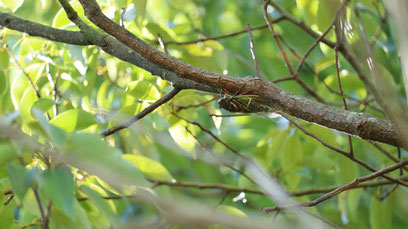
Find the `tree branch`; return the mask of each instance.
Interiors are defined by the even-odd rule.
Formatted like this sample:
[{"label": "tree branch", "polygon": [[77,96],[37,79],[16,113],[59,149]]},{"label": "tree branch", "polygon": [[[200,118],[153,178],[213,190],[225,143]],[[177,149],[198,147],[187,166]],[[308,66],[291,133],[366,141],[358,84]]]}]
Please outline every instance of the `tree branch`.
[{"label": "tree branch", "polygon": [[387,173],[391,172],[404,166],[408,164],[408,160],[405,160],[388,167],[387,167],[369,175],[361,177],[355,179],[351,182],[341,186],[330,192],[312,201],[308,202],[302,202],[291,204],[283,205],[279,205],[274,207],[270,207],[262,208],[262,211],[268,213],[272,211],[276,211],[283,210],[291,208],[304,207],[309,207],[314,206],[322,202],[335,196],[340,193],[352,188],[365,181],[371,180],[375,178],[383,175]]},{"label": "tree branch", "polygon": [[54,41],[59,42],[76,45],[90,45],[93,43],[86,40],[84,34],[78,31],[70,31],[52,28],[48,26],[42,25],[41,24],[22,19],[18,17],[6,13],[0,12],[0,25],[6,27],[10,29],[15,30],[26,33],[32,36],[42,37],[43,38]]},{"label": "tree branch", "polygon": [[158,107],[170,100],[175,96],[182,90],[174,87],[171,91],[166,94],[161,98],[143,110],[126,121],[123,122],[113,127],[102,132],[100,134],[106,137],[113,134],[118,131],[128,127],[134,123],[135,122],[141,119],[147,115],[148,114],[152,112]]},{"label": "tree branch", "polygon": [[[182,78],[189,79],[198,83],[217,88],[219,83],[219,79],[222,78],[223,87],[229,91],[236,91],[245,86],[244,90],[251,94],[258,95],[264,100],[266,105],[273,107],[278,107],[282,111],[293,116],[331,128],[367,139],[378,141],[393,145],[397,145],[395,133],[390,122],[379,119],[367,114],[345,111],[318,103],[284,91],[275,86],[274,84],[260,80],[254,80],[250,81],[224,76],[220,74],[200,69],[183,62],[155,49],[124,28],[112,21],[104,15],[95,0],[80,0],[83,7],[88,18],[99,27],[105,31],[118,39],[129,47],[138,52],[141,56],[163,68],[175,73]],[[320,39],[324,42],[326,39]],[[318,34],[317,38],[321,38]]]},{"label": "tree branch", "polygon": [[[130,49],[117,40],[103,33],[91,31],[93,40],[89,41],[79,32],[64,31],[50,28],[46,26],[31,22],[29,27],[18,25],[12,21],[17,18],[12,16],[13,20],[4,20],[11,17],[8,14],[0,13],[0,21],[1,25],[34,35],[57,41],[71,43],[74,38],[76,44],[82,45],[93,44],[100,47],[106,52],[123,60],[136,65],[168,81],[173,82],[175,87],[182,88],[190,88],[199,90],[217,92],[219,77],[222,77],[223,87],[229,91],[236,91],[246,83],[244,90],[251,94],[258,95],[264,100],[266,105],[277,107],[282,111],[288,114],[301,119],[318,124],[366,139],[377,141],[397,146],[399,145],[397,140],[396,134],[390,122],[376,118],[370,115],[342,110],[318,103],[282,90],[271,83],[259,80],[255,80],[248,82],[243,79],[227,77],[196,68],[157,51],[151,51],[146,43],[138,44],[140,39],[135,40],[133,35],[129,36],[130,32],[126,31],[123,27],[117,25],[122,32],[118,32],[116,27],[109,24],[108,29],[115,28],[113,34],[119,33],[123,43],[125,40],[130,45],[140,47],[136,52]],[[82,4],[84,5],[88,16],[95,13],[94,6],[89,6],[89,1],[81,0]],[[330,42],[323,38],[322,41],[332,47]],[[58,39],[54,36],[56,32],[65,34],[58,36]],[[97,5],[96,13],[100,16],[101,12]],[[43,34],[47,30],[51,31],[51,35]],[[99,17],[99,22],[104,23],[104,20]],[[312,36],[319,38],[319,35],[315,36],[311,33]],[[338,51],[343,51],[340,47]],[[273,1],[269,4],[274,5]],[[92,1],[94,5],[97,2]],[[289,15],[284,14],[286,18]],[[303,27],[309,28],[303,24]],[[289,16],[288,20],[292,20]],[[41,33],[36,31],[44,31]],[[168,63],[168,67],[164,65]]]}]

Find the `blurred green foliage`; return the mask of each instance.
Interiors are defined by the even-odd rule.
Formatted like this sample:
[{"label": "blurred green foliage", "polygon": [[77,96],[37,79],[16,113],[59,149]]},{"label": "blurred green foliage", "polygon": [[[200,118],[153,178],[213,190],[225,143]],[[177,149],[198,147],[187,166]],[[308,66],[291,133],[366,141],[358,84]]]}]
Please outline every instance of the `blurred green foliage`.
[{"label": "blurred green foliage", "polygon": [[[153,185],[150,180],[221,184],[244,188],[259,188],[238,173],[227,168],[200,147],[195,138],[220,159],[247,173],[245,162],[198,127],[172,115],[172,111],[188,120],[198,122],[239,152],[254,159],[265,171],[276,178],[289,192],[343,184],[369,172],[344,156],[326,148],[281,118],[272,119],[258,116],[226,117],[211,117],[207,114],[223,114],[214,101],[201,106],[184,109],[179,108],[207,102],[217,95],[190,90],[182,91],[172,100],[130,127],[104,139],[98,133],[127,119],[152,103],[171,89],[170,84],[137,67],[106,54],[100,48],[74,46],[32,37],[2,27],[0,45],[0,127],[5,135],[0,135],[0,199],[3,203],[8,197],[2,193],[11,189],[16,197],[6,205],[0,204],[0,228],[40,227],[41,217],[36,197],[40,199],[45,212],[51,202],[50,227],[55,228],[109,228],[113,225],[125,225],[135,219],[148,222],[159,216],[160,210],[151,203],[132,198],[108,199],[100,198],[131,194],[138,187]],[[264,24],[262,8],[258,1],[150,0],[105,0],[98,2],[107,16],[119,23],[121,7],[127,7],[124,21],[126,28],[144,40],[160,49],[156,42],[159,33],[164,42],[174,41],[181,42],[243,30],[248,23],[252,26]],[[313,212],[335,223],[364,228],[404,228],[408,223],[407,190],[400,186],[383,201],[377,200],[391,185],[348,191],[313,208]],[[169,44],[167,48],[170,54],[199,68],[240,77],[255,74],[247,33],[227,38],[183,45]],[[387,20],[381,25],[377,9],[383,16],[384,8],[378,1],[358,0],[351,3],[346,13],[350,28],[348,40],[355,47],[361,45],[362,36],[353,9],[360,9],[363,23],[370,41],[375,35],[378,39],[372,50],[386,73],[394,81],[402,97],[403,91],[398,54]],[[79,30],[68,19],[57,0],[0,0],[0,11],[60,29]],[[341,108],[341,97],[326,88],[338,91],[337,75],[334,65],[334,51],[320,44],[306,61],[322,80],[304,67],[300,73],[301,78],[322,97]],[[316,32],[323,32],[332,20],[340,1],[296,0],[279,0],[278,3]],[[261,70],[271,80],[290,75],[268,28],[253,31],[256,52]],[[359,104],[358,100],[370,100],[364,86],[346,61],[340,58],[342,86],[353,111],[362,111],[384,118],[375,105]],[[167,199],[179,198],[194,201],[211,208],[217,205],[223,194],[222,190],[178,188],[159,185],[153,191]],[[246,193],[244,200],[233,199],[240,193],[229,193],[218,211],[234,215],[260,214],[258,208],[276,205],[268,196]],[[315,40],[293,24],[284,21],[274,25],[281,37],[296,53],[302,55]],[[393,163],[368,142],[353,138],[354,151],[357,157],[378,169]],[[346,135],[326,128],[301,121],[302,126],[326,142],[347,151],[348,140]],[[295,81],[285,81],[277,85],[288,91],[311,98]],[[83,10],[78,1],[71,1],[72,5],[84,21]],[[321,194],[315,194],[293,198],[298,201],[312,200]],[[275,18],[280,16],[275,9],[269,8],[270,16]],[[294,54],[288,54],[290,62],[295,65],[298,61]],[[384,145],[385,149],[396,155],[396,148]],[[328,38],[334,40],[334,33],[330,32]]]}]

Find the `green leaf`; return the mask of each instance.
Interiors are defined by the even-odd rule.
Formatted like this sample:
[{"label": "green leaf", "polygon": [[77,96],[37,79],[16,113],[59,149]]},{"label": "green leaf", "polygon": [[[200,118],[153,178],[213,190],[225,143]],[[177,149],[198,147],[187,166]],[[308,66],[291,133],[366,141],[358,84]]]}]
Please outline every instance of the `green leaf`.
[{"label": "green leaf", "polygon": [[234,207],[225,205],[221,205],[217,207],[217,211],[223,213],[225,213],[232,216],[244,217],[247,218],[247,215],[242,211]]},{"label": "green leaf", "polygon": [[322,140],[331,145],[335,145],[337,144],[334,132],[333,131],[333,130],[317,125],[305,125],[304,128],[312,133]]},{"label": "green leaf", "polygon": [[3,3],[1,7],[4,8],[10,9],[13,13],[14,12],[21,6],[24,1],[24,0],[6,0],[1,2]]},{"label": "green leaf", "polygon": [[31,106],[30,111],[31,116],[35,118],[35,116],[33,112],[34,109],[37,109],[43,112],[44,113],[48,112],[55,104],[55,102],[49,99],[45,98],[41,98],[36,101],[35,101],[33,105]]},{"label": "green leaf", "polygon": [[371,197],[370,206],[370,211],[369,209],[370,215],[370,228],[374,229],[391,228],[392,228],[392,211],[394,202],[394,195],[392,194],[385,199],[386,200],[381,201],[377,199],[376,195],[372,195]]},{"label": "green leaf", "polygon": [[21,105],[20,109],[21,113],[20,112],[21,118],[24,122],[34,121],[34,120],[30,113],[31,106],[34,104],[37,99],[38,99],[34,90],[32,87],[29,87],[24,93],[21,99]]},{"label": "green leaf", "polygon": [[147,157],[135,154],[124,154],[122,157],[133,164],[134,165],[145,175],[154,179],[159,180],[170,180],[173,178],[172,177],[168,171],[162,164]]},{"label": "green leaf", "polygon": [[[30,86],[26,78],[25,79],[22,75],[18,75],[17,77],[16,75],[12,81],[10,89],[11,98],[13,102],[14,107],[17,111],[21,107],[20,102],[23,95]],[[19,74],[21,73],[17,73],[15,74]]]},{"label": "green leaf", "polygon": [[[55,16],[52,25],[52,27],[58,28],[62,28],[67,26],[68,24],[72,23],[68,18],[68,17],[64,9],[63,10],[62,6]],[[69,3],[76,12],[78,15],[80,17],[84,15],[84,11],[79,1],[73,0],[69,2]]]},{"label": "green leaf", "polygon": [[188,124],[184,122],[186,121],[181,121],[176,124],[172,126],[169,128],[169,132],[172,138],[173,138],[177,145],[188,152],[191,152],[195,145],[195,140],[193,136],[189,133],[186,131],[185,126]]},{"label": "green leaf", "polygon": [[164,28],[158,24],[150,22],[147,24],[146,25],[146,29],[148,29],[151,34],[157,39],[159,33],[163,40],[164,41],[170,41],[174,39],[169,35],[168,31],[164,30],[166,29]]},{"label": "green leaf", "polygon": [[127,120],[138,112],[142,110],[143,106],[143,103],[134,103],[134,104],[127,106],[124,107],[114,115],[112,117],[109,122],[108,126],[111,127],[123,122]]},{"label": "green leaf", "polygon": [[111,223],[115,225],[116,224],[118,220],[116,215],[112,208],[108,203],[108,202],[100,197],[98,193],[89,187],[84,185],[80,186],[80,190],[84,192],[89,199],[95,206],[101,214],[108,218],[111,222]]},{"label": "green leaf", "polygon": [[8,85],[7,79],[3,71],[0,68],[0,96],[1,96],[6,92]]},{"label": "green leaf", "polygon": [[128,94],[133,96],[138,99],[147,100],[157,100],[160,98],[160,94],[156,87],[152,84],[146,81],[134,81],[128,84],[128,88],[126,90]]},{"label": "green leaf", "polygon": [[296,0],[297,5],[300,10],[305,14],[306,23],[310,25],[312,25],[316,23],[316,19],[318,6],[318,0]]},{"label": "green leaf", "polygon": [[[0,207],[0,228],[16,228],[12,226],[14,219],[14,212],[16,205],[16,203],[12,201],[7,204],[8,205],[1,204]],[[9,197],[9,195],[1,195],[0,198],[0,203],[4,203]]]},{"label": "green leaf", "polygon": [[0,143],[0,166],[6,165],[8,163],[16,157],[16,152],[14,148],[11,144],[7,143]]},{"label": "green leaf", "polygon": [[147,0],[132,0],[132,1],[134,4],[136,12],[137,22],[142,21],[145,15],[146,8],[147,2]]},{"label": "green leaf", "polygon": [[[47,136],[51,141],[51,142],[58,146],[60,146],[64,144],[66,137],[66,135],[64,131],[56,126],[50,125],[42,111],[41,111],[37,109],[32,109],[33,118],[34,116],[38,121],[39,126],[46,137]],[[35,127],[35,125],[30,127],[32,127],[33,130]]]},{"label": "green leaf", "polygon": [[13,189],[14,192],[20,200],[23,200],[25,195],[27,191],[30,187],[32,183],[33,179],[33,171],[31,172],[21,165],[15,162],[8,164],[7,168],[7,172],[11,182]]},{"label": "green leaf", "polygon": [[325,0],[323,1],[319,1],[317,15],[317,23],[318,27],[321,32],[325,31],[332,22],[336,14],[336,13],[340,6],[341,1],[339,0]]},{"label": "green leaf", "polygon": [[73,204],[73,215],[68,217],[62,212],[57,208],[53,209],[51,216],[50,223],[50,228],[75,228],[88,229],[92,229],[91,223],[87,217],[87,214],[85,210],[81,206],[76,199],[74,199]]},{"label": "green leaf", "polygon": [[73,176],[67,167],[61,167],[54,169],[48,169],[41,174],[39,178],[39,186],[42,193],[53,202],[53,206],[64,212],[67,216],[71,216],[73,213],[74,187],[75,188]]},{"label": "green leaf", "polygon": [[96,122],[93,116],[89,113],[81,109],[73,109],[62,113],[57,116],[50,121],[50,124],[52,124],[68,132],[72,132],[72,131],[84,129],[92,125],[96,124]]},{"label": "green leaf", "polygon": [[337,165],[339,169],[339,174],[343,174],[340,176],[338,176],[338,178],[340,182],[340,184],[344,184],[349,182],[355,179],[359,174],[358,169],[356,163],[355,163],[346,157],[341,155],[338,155],[337,160]]},{"label": "green leaf", "polygon": [[293,134],[291,137],[289,137],[283,149],[282,154],[282,163],[284,170],[289,170],[295,167],[302,158],[303,154],[303,153],[300,141],[298,135]]},{"label": "green leaf", "polygon": [[88,172],[97,176],[111,184],[113,184],[119,187],[126,184],[143,184],[145,181],[139,170],[130,163],[121,157],[121,152],[114,148],[110,147],[102,140],[100,135],[96,134],[82,133],[72,133],[67,139],[65,146],[60,150],[64,152],[61,159],[77,168]]}]

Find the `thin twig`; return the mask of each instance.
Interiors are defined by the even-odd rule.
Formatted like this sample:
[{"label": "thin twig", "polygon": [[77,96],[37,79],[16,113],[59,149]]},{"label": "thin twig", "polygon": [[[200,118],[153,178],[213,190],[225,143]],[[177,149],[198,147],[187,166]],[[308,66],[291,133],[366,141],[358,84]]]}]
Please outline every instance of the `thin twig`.
[{"label": "thin twig", "polygon": [[242,171],[238,169],[235,168],[227,163],[223,160],[221,159],[201,143],[195,135],[186,127],[185,126],[186,131],[193,137],[203,150],[210,154],[212,156],[219,162],[226,167],[240,174],[250,181],[251,182],[256,185],[256,182]]},{"label": "thin twig", "polygon": [[250,116],[250,114],[247,114],[244,113],[240,114],[227,114],[223,115],[215,114],[209,114],[209,116],[214,117],[231,117],[246,116]]},{"label": "thin twig", "polygon": [[158,42],[160,45],[160,46],[167,55],[168,53],[168,51],[166,46],[164,42],[163,41],[162,37],[161,36],[159,32],[158,35]]},{"label": "thin twig", "polygon": [[394,184],[394,186],[393,186],[389,189],[385,191],[384,192],[379,198],[380,201],[382,201],[386,199],[390,194],[396,190],[399,185],[398,184]]},{"label": "thin twig", "polygon": [[296,69],[296,73],[294,74],[298,75],[306,59],[313,50],[323,39],[330,31],[334,25],[337,21],[339,16],[342,12],[343,11],[345,6],[348,1],[349,0],[343,0],[342,4],[341,5],[337,11],[335,16],[331,23],[327,28],[314,42],[309,48],[303,56],[298,65]]},{"label": "thin twig", "polygon": [[120,25],[125,28],[124,21],[124,16],[126,12],[127,9],[126,6],[123,7],[119,10],[121,11],[120,18]]},{"label": "thin twig", "polygon": [[250,24],[247,24],[247,30],[249,35],[250,41],[250,49],[252,56],[252,57],[254,61],[257,74],[258,78],[262,78],[259,68],[259,66],[255,50],[254,45],[253,37]]},{"label": "thin twig", "polygon": [[14,194],[10,194],[12,195],[9,195],[3,204],[4,206],[8,205],[13,198],[14,198]]},{"label": "thin twig", "polygon": [[[321,97],[302,80],[298,77],[300,69],[303,64],[302,61],[304,62],[306,58],[314,47],[315,46],[323,39],[326,34],[321,34],[324,36],[321,36],[315,41],[316,45],[312,46],[306,53],[301,60],[296,71],[294,71],[290,63],[286,53],[281,44],[279,39],[279,35],[276,33],[270,20],[267,12],[267,8],[269,4],[270,0],[267,0],[263,5],[263,9],[264,17],[273,36],[287,68],[293,79],[297,81],[297,83],[301,86],[318,101],[322,103],[327,104],[327,102]],[[260,0],[261,2],[262,4],[262,0]]]},{"label": "thin twig", "polygon": [[141,119],[147,115],[148,114],[152,112],[157,108],[170,100],[182,90],[174,87],[173,89],[161,98],[143,110],[126,121],[123,122],[115,126],[100,133],[102,135],[105,137],[113,134],[120,130],[127,128],[135,122]]},{"label": "thin twig", "polygon": [[220,143],[225,147],[238,156],[248,161],[249,162],[253,162],[251,159],[244,155],[239,152],[220,139],[214,134],[209,130],[203,127],[200,123],[193,121],[188,120],[174,113],[173,114],[173,115],[180,119],[185,121],[190,124],[194,125],[198,127],[203,131],[210,135],[213,139]]},{"label": "thin twig", "polygon": [[372,180],[387,173],[391,172],[404,166],[408,164],[408,160],[404,160],[404,161],[397,163],[393,165],[377,171],[366,176],[355,178],[353,181],[343,185],[328,193],[312,201],[306,202],[293,203],[293,204],[280,205],[272,207],[268,207],[262,208],[262,211],[268,213],[272,211],[276,211],[283,210],[291,208],[304,207],[309,207],[314,206],[343,192],[365,181]]},{"label": "thin twig", "polygon": [[[348,107],[349,109],[350,110],[360,106],[361,105],[368,106],[373,109],[381,113],[383,113],[383,111],[375,106],[374,106],[370,104],[374,99],[367,100],[369,99],[360,100],[351,96],[344,94],[345,97],[349,100],[356,102],[356,103]],[[317,78],[329,92],[334,94],[338,96],[341,96],[339,92],[334,90],[328,85],[327,84],[321,75],[315,71],[313,67],[306,61],[305,60],[304,64],[309,71],[315,76],[317,77]],[[300,60],[302,58],[281,36],[279,37],[283,45],[285,45],[294,56]],[[290,79],[294,79],[294,77],[287,77]],[[319,99],[317,98],[312,94],[316,99],[317,100]],[[304,90],[308,91],[305,87]],[[276,83],[276,82],[272,80],[272,82]],[[335,104],[333,105],[337,106],[339,105]],[[331,103],[329,102],[329,104],[333,104]]]},{"label": "thin twig", "polygon": [[292,80],[294,80],[294,77],[292,76],[286,76],[288,77],[284,77],[272,80],[270,81],[276,84],[276,83]]},{"label": "thin twig", "polygon": [[270,0],[264,3],[260,0],[260,1],[263,6],[263,11],[264,17],[268,26],[268,27],[272,33],[274,39],[282,56],[287,68],[288,68],[289,72],[293,77],[294,73],[292,66],[291,66],[286,54],[286,53],[282,47],[278,38],[279,35],[274,30],[272,21],[271,21],[267,12],[267,8],[270,1]]},{"label": "thin twig", "polygon": [[15,57],[12,52],[10,52],[7,48],[3,48],[3,50],[5,50],[9,56],[21,71],[28,81],[30,85],[34,91],[37,97],[37,98],[41,98],[41,96],[38,88],[29,75],[25,70],[18,62],[18,61]]},{"label": "thin twig", "polygon": [[[233,37],[238,35],[246,33],[248,31],[245,29],[239,31],[227,34],[215,36],[211,36],[204,38],[194,40],[190,41],[183,42],[169,41],[163,43],[167,45],[173,44],[178,45],[184,45],[191,44],[208,41],[211,40],[219,40],[221,39]],[[260,25],[258,26],[252,27],[252,30],[258,30],[268,28],[268,27],[265,23],[264,25]],[[273,20],[272,23],[277,23],[285,19],[283,16]]]},{"label": "thin twig", "polygon": [[214,211],[221,205],[222,205],[226,198],[230,193],[229,191],[224,191],[224,192],[221,199],[220,200],[213,208],[213,212]]},{"label": "thin twig", "polygon": [[[336,45],[334,49],[335,53],[335,64],[337,76],[339,88],[339,92],[341,96],[344,105],[344,109],[347,110],[348,110],[347,104],[345,99],[341,83],[339,66],[338,49],[338,48]],[[349,149],[350,156],[354,156],[352,141],[352,139],[350,135],[348,135]]]},{"label": "thin twig", "polygon": [[[398,159],[400,162],[401,158],[401,151],[400,147],[397,147],[398,153]],[[403,174],[403,168],[402,170],[403,166],[400,170],[400,176],[404,175]]]},{"label": "thin twig", "polygon": [[[341,226],[328,220],[325,218],[317,214],[315,214],[309,211],[305,210],[301,211],[312,216],[331,226],[337,229],[343,229],[345,228]],[[277,214],[280,211],[276,211]]]},{"label": "thin twig", "polygon": [[[188,182],[174,181],[176,180],[170,181],[165,181],[155,180],[151,178],[145,178],[149,181],[155,184],[156,187],[162,185],[174,187],[186,188],[209,189],[218,189],[226,191],[233,193],[240,192],[255,194],[266,195],[263,191],[255,189],[242,188],[221,184],[208,184]],[[307,189],[303,190],[295,191],[289,191],[289,195],[297,197],[307,195],[317,194],[322,193],[326,193],[334,190],[338,188],[338,184],[333,186]],[[375,181],[371,181],[360,184],[353,187],[351,189],[374,187],[388,185],[393,184],[393,182],[385,180],[379,180]],[[405,177],[401,177],[401,180],[408,180],[408,176],[403,176]]]},{"label": "thin twig", "polygon": [[[292,23],[307,33],[311,36],[317,39],[318,38],[320,37],[320,34],[316,33],[314,30],[307,26],[304,22],[299,20],[295,17],[292,15],[281,6],[276,2],[278,1],[272,1],[268,0],[267,3],[276,9],[285,19],[286,20]],[[322,42],[328,46],[334,49],[335,43],[325,38],[324,38],[320,41]]]},{"label": "thin twig", "polygon": [[[369,141],[367,141],[375,147],[382,153],[390,159],[396,163],[400,161],[399,157],[396,157],[394,156],[388,151],[379,144],[377,142]],[[402,169],[403,169],[407,171],[408,171],[408,168],[406,167],[402,167]],[[396,148],[399,149],[399,148],[400,147]],[[400,150],[399,151],[400,153]]]},{"label": "thin twig", "polygon": [[[322,140],[312,133],[308,131],[300,125],[286,115],[280,112],[277,112],[281,115],[288,120],[291,124],[295,126],[307,135],[308,135],[317,141],[324,146],[334,151],[339,153],[344,156],[364,167],[368,170],[372,172],[376,172],[377,170],[365,162],[353,156],[352,156],[347,152],[333,146]],[[391,177],[387,175],[383,175],[383,177],[389,180],[402,185],[406,187],[408,187],[407,183],[397,179]]]},{"label": "thin twig", "polygon": [[39,208],[42,220],[42,228],[44,229],[48,229],[48,221],[47,221],[43,206],[42,205],[38,192],[36,189],[37,188],[32,187],[33,192]]},{"label": "thin twig", "polygon": [[[116,196],[110,196],[100,197],[103,199],[107,200],[111,200],[128,199],[135,198],[138,196],[134,195],[120,195]],[[81,197],[76,199],[79,201],[86,201],[90,199],[86,197],[85,197]]]},{"label": "thin twig", "polygon": [[[227,54],[228,55],[236,59],[240,62],[242,63],[252,70],[256,71],[256,69],[252,62],[247,60],[246,57],[245,57],[238,53],[231,50],[226,47],[224,47],[224,50]],[[261,70],[260,69],[260,73],[263,79],[267,79],[266,74]]]},{"label": "thin twig", "polygon": [[180,112],[179,111],[184,109],[195,108],[203,106],[217,99],[218,97],[219,96],[215,97],[209,100],[196,104],[185,106],[177,106],[176,111],[176,112]]}]

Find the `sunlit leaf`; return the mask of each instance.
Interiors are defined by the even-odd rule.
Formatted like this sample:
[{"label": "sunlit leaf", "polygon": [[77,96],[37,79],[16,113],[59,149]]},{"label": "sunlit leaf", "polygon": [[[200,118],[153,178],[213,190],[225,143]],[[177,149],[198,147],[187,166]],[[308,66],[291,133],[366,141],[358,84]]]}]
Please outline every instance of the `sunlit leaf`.
[{"label": "sunlit leaf", "polygon": [[35,117],[33,112],[35,108],[45,113],[51,109],[55,104],[55,102],[49,99],[45,98],[41,98],[34,102],[34,103],[30,108],[30,113],[32,117]]},{"label": "sunlit leaf", "polygon": [[168,171],[162,164],[147,157],[135,154],[125,154],[124,153],[123,158],[130,162],[134,165],[145,175],[151,178],[158,180],[168,180],[172,179],[172,177]]},{"label": "sunlit leaf", "polygon": [[[63,10],[62,6],[54,18],[52,25],[52,27],[58,28],[62,28],[66,26],[71,23],[72,23],[68,18],[68,17],[64,9]],[[83,7],[81,5],[79,1],[72,0],[72,1],[68,2],[77,13],[80,17],[84,15]]]},{"label": "sunlit leaf", "polygon": [[1,69],[0,71],[0,96],[2,96],[5,92],[7,90],[8,82],[7,84],[7,79],[3,71]]},{"label": "sunlit leaf", "polygon": [[128,84],[127,93],[137,98],[137,99],[150,100],[156,100],[160,98],[160,94],[155,86],[150,83],[146,81],[135,81]]},{"label": "sunlit leaf", "polygon": [[50,124],[52,124],[68,132],[72,132],[71,131],[84,129],[92,125],[96,124],[96,122],[94,118],[91,114],[80,109],[74,109],[62,113],[57,116],[50,121]]},{"label": "sunlit leaf", "polygon": [[6,0],[2,1],[3,5],[2,3],[2,8],[7,8],[11,10],[13,12],[14,12],[21,6],[24,1],[25,0],[15,0],[7,1],[9,0]]},{"label": "sunlit leaf", "polygon": [[21,117],[25,122],[32,121],[33,119],[30,111],[32,106],[38,98],[33,88],[29,87],[25,92],[22,97],[21,100]]},{"label": "sunlit leaf", "polygon": [[186,126],[182,124],[185,122],[180,122],[177,124],[172,126],[169,130],[170,135],[171,135],[174,140],[180,147],[188,152],[189,152],[194,148],[195,144],[195,140],[193,136],[191,136],[191,134],[186,131],[185,127]]}]

